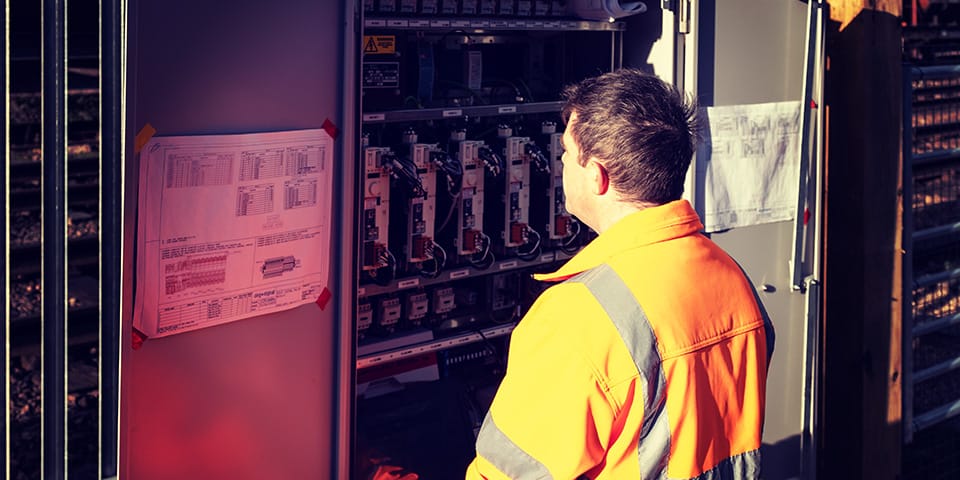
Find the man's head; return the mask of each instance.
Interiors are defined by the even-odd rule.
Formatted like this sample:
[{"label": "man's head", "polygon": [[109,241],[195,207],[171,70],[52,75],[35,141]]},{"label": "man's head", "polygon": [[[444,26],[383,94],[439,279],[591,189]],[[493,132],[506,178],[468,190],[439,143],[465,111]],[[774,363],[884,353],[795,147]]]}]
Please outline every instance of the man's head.
[{"label": "man's head", "polygon": [[[599,181],[599,191],[613,190],[618,201],[640,207],[663,204],[681,198],[686,172],[689,166],[696,139],[695,107],[687,102],[682,94],[653,75],[630,69],[623,69],[581,81],[565,89],[563,115],[567,128],[564,139],[565,147],[578,153],[574,160],[585,169],[587,185],[594,179]],[[575,214],[584,207],[576,204],[586,192],[577,191],[579,182],[571,179],[567,208]]]}]

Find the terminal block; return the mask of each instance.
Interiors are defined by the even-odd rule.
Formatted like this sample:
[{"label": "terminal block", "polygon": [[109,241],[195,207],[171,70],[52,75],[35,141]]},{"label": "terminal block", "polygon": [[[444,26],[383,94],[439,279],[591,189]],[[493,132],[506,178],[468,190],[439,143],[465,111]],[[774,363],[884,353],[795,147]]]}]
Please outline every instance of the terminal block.
[{"label": "terminal block", "polygon": [[461,253],[479,253],[483,248],[483,241],[481,232],[474,230],[465,230],[463,233]]},{"label": "terminal block", "polygon": [[362,270],[371,271],[388,266],[389,262],[389,244],[388,233],[390,218],[390,173],[395,156],[392,150],[386,147],[368,147],[364,148],[363,206],[361,231],[363,246],[361,257]]},{"label": "terminal block", "polygon": [[413,237],[413,243],[411,251],[411,258],[420,258],[424,259],[431,258],[432,254],[431,252],[433,244],[433,239],[427,236],[421,235],[417,235]]},{"label": "terminal block", "polygon": [[510,230],[509,243],[520,245],[526,244],[528,242],[529,234],[528,236],[527,224],[523,223],[511,223]]},{"label": "terminal block", "polygon": [[568,237],[574,233],[572,227],[572,218],[568,215],[557,215],[554,219],[554,229],[551,236],[553,238],[564,238]]}]

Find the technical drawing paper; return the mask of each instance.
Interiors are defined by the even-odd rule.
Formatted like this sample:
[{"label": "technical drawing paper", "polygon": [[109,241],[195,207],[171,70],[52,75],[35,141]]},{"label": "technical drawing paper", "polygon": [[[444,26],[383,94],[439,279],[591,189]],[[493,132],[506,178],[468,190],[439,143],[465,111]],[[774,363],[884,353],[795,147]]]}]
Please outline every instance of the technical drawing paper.
[{"label": "technical drawing paper", "polygon": [[761,104],[708,107],[700,111],[707,116],[709,128],[698,150],[697,172],[702,189],[696,195],[701,195],[703,220],[707,233],[737,227],[789,220],[794,217],[799,177],[799,149],[800,101]]},{"label": "technical drawing paper", "polygon": [[155,137],[141,149],[138,208],[137,277],[134,326],[149,337],[161,337],[291,308],[315,301],[328,281],[329,263],[333,139],[322,129],[228,135]]}]

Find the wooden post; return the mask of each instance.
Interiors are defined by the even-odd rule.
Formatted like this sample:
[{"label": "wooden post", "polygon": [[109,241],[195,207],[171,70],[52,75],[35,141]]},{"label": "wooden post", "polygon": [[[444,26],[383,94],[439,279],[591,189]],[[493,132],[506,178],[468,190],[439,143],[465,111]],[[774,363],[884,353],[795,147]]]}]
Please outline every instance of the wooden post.
[{"label": "wooden post", "polygon": [[818,474],[823,478],[856,478],[893,479],[899,476],[902,439],[900,374],[901,356],[901,309],[902,295],[901,212],[903,207],[901,170],[901,110],[900,3],[886,0],[831,0],[826,42],[827,70],[825,74],[826,132],[823,339],[821,410],[821,437],[818,443]]}]

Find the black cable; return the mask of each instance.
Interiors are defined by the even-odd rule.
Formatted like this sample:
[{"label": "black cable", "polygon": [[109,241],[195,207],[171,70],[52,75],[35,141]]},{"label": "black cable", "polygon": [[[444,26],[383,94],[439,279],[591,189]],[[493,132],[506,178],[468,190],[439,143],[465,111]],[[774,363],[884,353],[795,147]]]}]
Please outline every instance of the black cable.
[{"label": "black cable", "polygon": [[533,167],[535,167],[536,171],[546,174],[550,174],[550,162],[539,147],[539,146],[533,143],[526,143],[524,147],[525,153],[531,158]]},{"label": "black cable", "polygon": [[530,234],[534,235],[536,238],[534,245],[528,252],[521,252],[518,247],[518,257],[525,261],[531,261],[535,259],[539,256],[542,251],[542,238],[540,234],[534,229],[528,227],[524,230]]},{"label": "black cable", "polygon": [[560,247],[563,252],[567,254],[573,255],[578,251],[580,246],[577,240],[582,231],[582,225],[577,221],[571,218],[571,225],[576,226],[576,231],[569,236],[569,241],[564,240]]},{"label": "black cable", "polygon": [[[392,253],[388,249],[384,249],[383,253],[379,259],[387,263],[386,265],[375,269],[370,273],[371,278],[379,285],[384,286],[389,285],[396,277],[396,259]],[[379,272],[388,269],[389,274],[385,276]]]},{"label": "black cable", "polygon": [[475,331],[481,338],[483,342],[489,349],[491,354],[494,358],[499,368],[505,371],[506,367],[505,363],[498,354],[498,349],[482,331],[482,330],[478,328]]},{"label": "black cable", "polygon": [[484,146],[478,147],[478,156],[484,163],[494,176],[499,176],[504,167],[504,163],[503,159],[489,148]]},{"label": "black cable", "polygon": [[450,221],[457,210],[458,205],[460,201],[462,192],[458,192],[456,195],[452,195],[451,203],[446,215],[440,225],[435,232],[438,235],[446,230],[447,227],[451,224]]},{"label": "black cable", "polygon": [[495,256],[491,250],[492,242],[489,236],[480,231],[481,238],[483,242],[483,247],[481,252],[483,255],[478,259],[476,259],[476,254],[469,259],[471,266],[480,270],[485,270],[491,266],[496,260]]},{"label": "black cable", "polygon": [[407,189],[411,197],[422,197],[426,195],[426,191],[417,172],[415,164],[410,160],[393,157],[387,161],[392,168],[390,170],[391,176],[401,182]]},{"label": "black cable", "polygon": [[446,152],[440,151],[434,151],[429,153],[430,159],[445,176],[447,179],[447,191],[453,196],[458,194],[462,183],[462,166],[460,161],[450,155]]},{"label": "black cable", "polygon": [[[447,258],[446,252],[440,245],[435,242],[431,241],[432,245],[431,252],[431,259],[434,266],[433,270],[429,270],[421,269],[420,274],[427,278],[436,278],[442,271],[445,265]],[[439,259],[438,256],[438,251],[439,253]]]},{"label": "black cable", "polygon": [[459,33],[468,38],[471,43],[473,38],[467,31],[460,29],[455,29],[444,33],[439,39],[436,43],[440,46],[446,38],[451,35],[455,33]]}]

